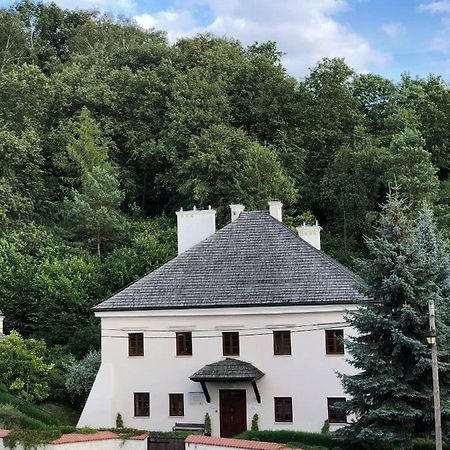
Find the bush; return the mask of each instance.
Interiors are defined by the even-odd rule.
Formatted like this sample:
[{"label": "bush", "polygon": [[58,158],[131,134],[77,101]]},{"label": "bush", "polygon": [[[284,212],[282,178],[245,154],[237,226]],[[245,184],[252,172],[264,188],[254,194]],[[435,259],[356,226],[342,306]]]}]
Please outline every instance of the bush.
[{"label": "bush", "polygon": [[255,413],[253,416],[251,426],[251,431],[259,431],[259,418],[258,414]]},{"label": "bush", "polygon": [[22,422],[26,421],[28,420],[31,426],[28,428],[41,428],[46,425],[50,426],[59,424],[58,423],[57,419],[50,414],[24,400],[17,397],[9,393],[4,390],[0,389],[0,404],[9,404],[13,406],[23,414]]},{"label": "bush", "polygon": [[21,417],[22,415],[19,410],[10,404],[0,404],[0,428],[9,429],[13,428],[17,428],[20,424]]},{"label": "bush", "polygon": [[300,443],[308,445],[324,446],[329,448],[336,447],[340,443],[331,437],[333,436],[322,434],[297,431],[283,430],[276,431],[266,430],[262,431],[247,431],[236,436],[236,438],[243,439],[263,441],[281,443],[279,444],[296,443]]},{"label": "bush", "polygon": [[101,354],[97,351],[90,351],[82,360],[73,362],[67,365],[66,369],[68,373],[65,384],[67,391],[76,405],[82,407],[84,404],[88,396],[95,379],[101,363]]}]

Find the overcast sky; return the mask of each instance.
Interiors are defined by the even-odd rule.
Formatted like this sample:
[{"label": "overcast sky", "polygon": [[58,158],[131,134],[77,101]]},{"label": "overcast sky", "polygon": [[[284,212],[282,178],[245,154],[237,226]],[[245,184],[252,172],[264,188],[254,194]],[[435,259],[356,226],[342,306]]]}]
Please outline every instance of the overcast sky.
[{"label": "overcast sky", "polygon": [[[236,38],[245,44],[274,40],[285,54],[284,63],[289,73],[299,78],[303,77],[309,68],[323,57],[344,57],[349,64],[358,71],[378,73],[396,81],[403,72],[423,76],[432,73],[442,75],[446,81],[450,81],[450,0],[223,0],[55,0],[59,5],[69,8],[93,8],[133,18],[144,28],[155,28],[165,30],[171,43],[181,36],[190,36],[207,31]],[[12,0],[0,0],[0,6],[7,7],[12,4]]]}]

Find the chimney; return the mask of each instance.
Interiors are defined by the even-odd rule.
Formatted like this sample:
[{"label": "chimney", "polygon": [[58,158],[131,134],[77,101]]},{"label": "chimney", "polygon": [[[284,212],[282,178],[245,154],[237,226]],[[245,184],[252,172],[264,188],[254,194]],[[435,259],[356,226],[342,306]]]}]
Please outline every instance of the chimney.
[{"label": "chimney", "polygon": [[283,205],[281,201],[270,201],[269,203],[268,201],[270,215],[279,221],[282,222],[282,207]]},{"label": "chimney", "polygon": [[181,208],[180,211],[176,212],[177,218],[178,255],[202,241],[211,235],[215,233],[216,227],[215,221],[216,215],[216,211],[209,206],[209,210],[197,210],[194,205],[193,210],[185,211]]},{"label": "chimney", "polygon": [[308,243],[314,247],[319,250],[321,249],[320,237],[320,233],[322,229],[318,224],[317,220],[315,225],[309,226],[304,223],[302,226],[297,227],[298,236]]},{"label": "chimney", "polygon": [[231,222],[234,222],[244,210],[245,208],[245,206],[241,204],[231,204],[230,206],[229,204],[231,211]]}]

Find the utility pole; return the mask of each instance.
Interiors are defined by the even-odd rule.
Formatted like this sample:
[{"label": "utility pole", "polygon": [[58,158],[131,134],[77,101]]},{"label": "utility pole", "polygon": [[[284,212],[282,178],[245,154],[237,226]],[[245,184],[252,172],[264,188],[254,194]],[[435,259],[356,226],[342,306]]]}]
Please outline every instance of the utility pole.
[{"label": "utility pole", "polygon": [[438,361],[435,318],[435,309],[434,300],[430,299],[429,302],[429,316],[430,334],[428,341],[431,346],[432,368],[433,391],[434,403],[435,434],[435,446],[436,450],[442,450],[442,440],[441,417],[440,392],[439,384]]}]

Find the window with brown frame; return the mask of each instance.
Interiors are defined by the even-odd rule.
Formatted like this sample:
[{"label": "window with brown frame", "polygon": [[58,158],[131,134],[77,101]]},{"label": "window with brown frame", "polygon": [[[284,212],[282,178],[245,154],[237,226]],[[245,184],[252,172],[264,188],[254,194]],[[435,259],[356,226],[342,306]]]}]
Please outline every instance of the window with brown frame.
[{"label": "window with brown frame", "polygon": [[192,333],[190,332],[177,332],[176,335],[176,354],[179,356],[191,356],[192,354]]},{"label": "window with brown frame", "polygon": [[134,415],[137,416],[150,416],[150,398],[149,393],[134,393]]},{"label": "window with brown frame", "polygon": [[169,394],[169,415],[172,416],[184,416],[184,395],[182,394],[175,393],[173,394]]},{"label": "window with brown frame", "polygon": [[291,331],[273,331],[273,337],[274,355],[291,355]]},{"label": "window with brown frame", "polygon": [[292,401],[292,397],[274,397],[275,422],[292,422],[293,420]]},{"label": "window with brown frame", "polygon": [[336,407],[346,402],[346,398],[341,397],[337,398],[327,398],[328,413],[328,417],[329,423],[347,423],[347,416],[345,411],[337,410]]},{"label": "window with brown frame", "polygon": [[223,354],[225,356],[239,356],[240,350],[239,336],[239,332],[222,332]]},{"label": "window with brown frame", "polygon": [[128,336],[128,340],[129,356],[144,356],[144,334],[142,333],[129,333]]},{"label": "window with brown frame", "polygon": [[326,354],[344,354],[344,344],[343,340],[344,336],[344,332],[341,328],[340,330],[325,330],[325,336]]}]

